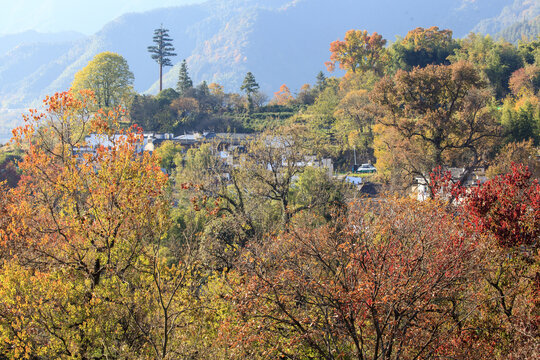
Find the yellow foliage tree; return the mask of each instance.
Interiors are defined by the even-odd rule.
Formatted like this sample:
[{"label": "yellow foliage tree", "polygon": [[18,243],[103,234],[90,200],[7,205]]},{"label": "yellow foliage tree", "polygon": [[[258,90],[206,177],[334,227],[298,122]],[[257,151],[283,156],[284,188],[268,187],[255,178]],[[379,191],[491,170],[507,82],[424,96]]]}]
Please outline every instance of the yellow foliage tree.
[{"label": "yellow foliage tree", "polygon": [[133,94],[133,87],[134,75],[130,70],[126,60],[120,54],[109,52],[102,52],[94,57],[83,69],[76,73],[71,87],[76,91],[86,89],[94,91],[96,101],[99,108],[108,108],[116,106],[127,106]]}]

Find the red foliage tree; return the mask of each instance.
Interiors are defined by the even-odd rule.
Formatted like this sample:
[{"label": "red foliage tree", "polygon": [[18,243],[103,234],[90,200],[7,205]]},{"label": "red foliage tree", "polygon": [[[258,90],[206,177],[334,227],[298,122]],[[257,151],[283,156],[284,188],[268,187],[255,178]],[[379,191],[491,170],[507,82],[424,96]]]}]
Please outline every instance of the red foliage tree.
[{"label": "red foliage tree", "polygon": [[538,241],[540,234],[540,185],[537,179],[532,179],[531,174],[527,166],[520,165],[513,165],[512,172],[498,176],[478,187],[474,188],[466,195],[465,208],[481,231],[491,231],[502,247],[514,247],[522,245],[533,246],[538,246]]},{"label": "red foliage tree", "polygon": [[473,297],[463,295],[476,271],[474,238],[457,221],[435,202],[418,203],[412,200],[385,199],[377,204],[357,203],[352,205],[349,214],[340,216],[331,224],[315,229],[310,227],[279,236],[260,245],[252,246],[240,268],[243,276],[236,289],[235,303],[237,311],[245,321],[237,332],[242,339],[238,342],[243,348],[264,346],[267,350],[267,357],[339,359],[399,359],[428,358],[438,353],[442,344],[459,335],[462,321],[467,317],[466,304]]}]

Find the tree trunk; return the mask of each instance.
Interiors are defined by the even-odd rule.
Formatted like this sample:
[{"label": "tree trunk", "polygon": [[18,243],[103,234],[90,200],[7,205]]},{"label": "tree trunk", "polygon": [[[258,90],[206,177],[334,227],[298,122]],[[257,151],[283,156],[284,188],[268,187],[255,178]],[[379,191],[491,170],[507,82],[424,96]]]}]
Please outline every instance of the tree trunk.
[{"label": "tree trunk", "polygon": [[159,87],[160,93],[162,90],[162,65],[160,62],[160,68],[159,81],[160,79]]}]

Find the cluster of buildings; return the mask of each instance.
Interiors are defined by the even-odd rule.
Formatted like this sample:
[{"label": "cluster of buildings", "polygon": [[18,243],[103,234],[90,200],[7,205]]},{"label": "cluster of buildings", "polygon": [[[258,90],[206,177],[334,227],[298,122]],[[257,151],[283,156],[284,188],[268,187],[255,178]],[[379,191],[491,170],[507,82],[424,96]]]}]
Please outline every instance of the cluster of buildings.
[{"label": "cluster of buildings", "polygon": [[[182,146],[186,150],[190,148],[199,147],[203,144],[208,143],[212,144],[216,155],[223,159],[224,163],[228,165],[235,164],[234,154],[242,153],[246,151],[246,144],[256,138],[257,134],[249,133],[225,133],[203,132],[195,132],[178,136],[171,133],[143,133],[143,140],[140,144],[136,144],[135,149],[136,153],[149,152],[153,152],[166,141],[169,141]],[[95,153],[100,146],[111,147],[121,135],[115,135],[111,138],[97,134],[90,134],[85,139],[85,146],[81,146],[77,151],[78,156],[87,153]],[[321,167],[326,169],[331,176],[334,170],[332,160],[328,158],[324,159],[318,159],[314,156],[305,156],[303,161],[298,162],[296,166],[304,166]],[[281,145],[272,143],[268,146],[279,146]]]},{"label": "cluster of buildings", "polygon": [[[144,133],[142,142],[136,145],[135,150],[138,153],[155,151],[163,142],[168,141],[181,145],[186,150],[190,148],[198,147],[206,143],[212,143],[216,155],[221,158],[226,166],[237,166],[234,155],[245,152],[247,143],[255,139],[258,134],[246,133],[225,133],[203,132],[195,132],[176,136],[171,133]],[[123,135],[115,135],[111,138],[95,134],[90,134],[85,139],[85,145],[76,150],[79,155],[86,153],[95,153],[98,148],[102,146],[108,147],[113,146],[117,137]],[[331,158],[319,159],[314,156],[305,156],[303,160],[295,164],[300,167],[308,166],[320,168],[325,168],[331,177],[334,173],[333,163]],[[411,195],[421,201],[431,197],[429,185],[425,177],[416,177]],[[488,180],[484,168],[477,168],[468,176],[464,186],[468,187],[475,186]],[[453,182],[457,181],[462,178],[465,172],[465,168],[447,168]],[[359,190],[366,186],[363,181],[353,181],[347,178],[346,181],[358,186]],[[271,140],[268,146],[284,146]],[[367,164],[372,172],[377,171],[371,164]],[[378,193],[379,189],[374,193]]]},{"label": "cluster of buildings", "polygon": [[[220,133],[204,132],[202,133],[193,133],[176,136],[171,133],[144,133],[142,143],[136,145],[135,151],[138,153],[143,152],[152,152],[160,146],[163,142],[168,141],[178,144],[185,148],[199,147],[202,143],[212,142],[217,144],[217,150],[222,151],[242,146],[249,140],[254,138],[255,134]],[[91,134],[85,137],[85,145],[78,148],[77,154],[91,153],[95,153],[100,146],[111,147],[120,137],[125,136],[120,134],[110,137],[99,134]]]},{"label": "cluster of buildings", "polygon": [[[411,193],[413,197],[421,201],[431,198],[430,188],[426,178],[424,177],[415,177],[415,185],[413,185]],[[472,170],[470,174],[469,173],[462,185],[466,188],[477,186],[487,181],[486,170],[484,167],[479,167]],[[455,183],[462,180],[466,170],[465,168],[450,167],[445,169],[449,174],[451,183]]]}]

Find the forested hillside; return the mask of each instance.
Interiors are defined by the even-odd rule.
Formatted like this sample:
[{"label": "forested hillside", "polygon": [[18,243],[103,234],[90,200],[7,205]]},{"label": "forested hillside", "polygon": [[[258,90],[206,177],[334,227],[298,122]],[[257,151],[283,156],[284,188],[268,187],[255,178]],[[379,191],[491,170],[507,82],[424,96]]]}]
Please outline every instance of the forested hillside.
[{"label": "forested hillside", "polygon": [[156,92],[157,71],[145,50],[151,41],[152,31],[162,23],[170,30],[179,56],[173,60],[176,66],[170,69],[164,80],[168,87],[174,86],[182,58],[187,60],[195,81],[220,82],[228,90],[237,90],[245,73],[250,70],[258,76],[263,91],[269,94],[278,90],[281,84],[274,74],[281,73],[294,92],[321,70],[328,56],[328,44],[342,33],[361,24],[363,28],[381,33],[392,42],[397,34],[403,36],[415,26],[452,28],[456,37],[463,37],[483,18],[497,16],[507,1],[502,0],[456,1],[435,1],[419,0],[400,2],[386,0],[372,3],[344,0],[328,3],[322,0],[272,1],[239,0],[235,1],[211,0],[207,3],[152,11],[139,14],[127,14],[106,25],[103,29],[94,35],[74,43],[66,42],[52,46],[44,44],[25,45],[0,55],[0,106],[6,108],[15,108],[32,103],[37,104],[44,95],[60,89],[67,89],[74,75],[95,55],[104,51],[117,52],[126,58],[135,75],[135,89],[140,92]]},{"label": "forested hillside", "polygon": [[498,15],[494,17],[487,17],[474,27],[473,32],[479,32],[485,34],[495,34],[517,23],[529,21],[540,15],[540,3],[536,0],[513,0],[511,1],[507,1],[505,5],[506,5]]},{"label": "forested hillside", "polygon": [[[39,72],[61,71],[62,75],[47,86],[42,108],[25,111],[22,125],[13,129],[11,143],[0,148],[0,359],[148,359],[361,360],[442,359],[471,360],[536,359],[540,358],[540,39],[512,43],[481,34],[464,35],[450,27],[422,26],[430,16],[443,22],[467,8],[481,8],[486,2],[441,3],[436,15],[404,6],[427,5],[428,1],[364,3],[361,24],[352,0],[330,6],[327,1],[273,2],[247,1],[217,1],[181,9],[157,10],[172,26],[160,26],[146,14],[125,15],[94,36],[73,45],[54,66],[40,68],[33,80],[40,84]],[[191,54],[165,75],[165,87],[155,95],[140,91],[158,81],[158,66],[173,65],[174,52]],[[322,28],[316,17],[339,15],[339,21]],[[377,27],[378,6],[386,6],[385,22]],[[479,15],[459,18],[464,24]],[[142,33],[155,38],[141,43]],[[104,51],[111,45],[123,51]],[[61,92],[64,82],[73,87]]]},{"label": "forested hillside", "polygon": [[535,39],[540,33],[540,15],[529,20],[525,20],[521,22],[516,23],[502,30],[493,37],[498,38],[502,38],[508,41],[516,44],[520,41],[524,40]]}]

